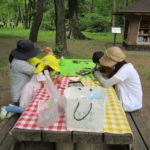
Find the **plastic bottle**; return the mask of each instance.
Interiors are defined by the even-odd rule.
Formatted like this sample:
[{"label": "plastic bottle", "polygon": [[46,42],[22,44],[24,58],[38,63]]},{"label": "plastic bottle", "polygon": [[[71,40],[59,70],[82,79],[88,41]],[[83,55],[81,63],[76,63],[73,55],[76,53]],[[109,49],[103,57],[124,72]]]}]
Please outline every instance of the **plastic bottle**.
[{"label": "plastic bottle", "polygon": [[59,63],[62,67],[63,66],[65,65],[64,58],[65,57],[61,56]]}]

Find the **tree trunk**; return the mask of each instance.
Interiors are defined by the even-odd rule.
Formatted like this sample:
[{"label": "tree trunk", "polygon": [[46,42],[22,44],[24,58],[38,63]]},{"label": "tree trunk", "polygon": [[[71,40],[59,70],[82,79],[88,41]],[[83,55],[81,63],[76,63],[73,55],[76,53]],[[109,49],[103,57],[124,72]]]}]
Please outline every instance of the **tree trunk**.
[{"label": "tree trunk", "polygon": [[44,6],[44,0],[37,0],[37,4],[36,9],[37,11],[33,22],[31,30],[29,39],[33,41],[34,42],[36,42],[37,41],[38,33],[42,20],[43,16]]},{"label": "tree trunk", "polygon": [[93,11],[94,4],[94,0],[90,0],[89,5],[89,13],[92,13]]},{"label": "tree trunk", "polygon": [[25,28],[24,23],[25,25],[24,21],[25,23],[23,13],[21,8],[19,6],[20,17],[21,15],[21,21],[23,25],[24,29]]},{"label": "tree trunk", "polygon": [[78,5],[77,0],[68,0],[69,11],[70,23],[70,32],[68,36],[68,38],[73,39],[86,39],[86,38],[81,32],[79,28],[77,17],[77,7]]},{"label": "tree trunk", "polygon": [[[128,29],[129,23],[128,19],[124,17],[124,38],[122,39],[126,40],[128,35]],[[127,5],[128,7],[128,0],[124,0],[124,9]]]},{"label": "tree trunk", "polygon": [[[116,19],[115,15],[113,15],[112,18],[112,26],[115,27],[117,25],[115,23]],[[113,0],[113,12],[117,11],[116,10],[116,0]]]},{"label": "tree trunk", "polygon": [[15,25],[16,25],[16,28],[18,26],[19,22],[21,19],[20,6],[19,4],[18,6],[18,12]]},{"label": "tree trunk", "polygon": [[128,0],[124,0],[124,7],[128,6]]},{"label": "tree trunk", "polygon": [[62,55],[67,53],[67,49],[66,36],[65,21],[64,6],[64,0],[54,0],[55,8],[55,12],[56,18],[55,22],[56,30],[56,48],[58,49],[58,53]]},{"label": "tree trunk", "polygon": [[28,5],[26,0],[25,1],[25,8],[24,21],[24,25],[25,29],[29,29],[28,22]]}]

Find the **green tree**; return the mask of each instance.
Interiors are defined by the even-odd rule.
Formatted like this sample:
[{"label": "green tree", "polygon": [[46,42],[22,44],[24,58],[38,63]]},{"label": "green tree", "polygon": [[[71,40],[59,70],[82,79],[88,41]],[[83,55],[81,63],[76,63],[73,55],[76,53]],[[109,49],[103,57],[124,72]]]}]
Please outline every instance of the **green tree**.
[{"label": "green tree", "polygon": [[38,32],[42,21],[44,8],[44,0],[37,0],[37,5],[36,10],[37,10],[33,23],[31,30],[29,39],[33,41],[34,42],[36,42],[38,37]]},{"label": "green tree", "polygon": [[84,39],[86,38],[82,33],[80,30],[78,20],[77,14],[77,10],[79,3],[79,1],[77,0],[68,0],[69,14],[69,22],[70,20],[69,29],[69,33],[68,38],[73,39]]},{"label": "green tree", "polygon": [[56,28],[56,47],[57,51],[59,51],[62,55],[67,53],[67,48],[66,37],[65,22],[64,6],[64,0],[54,0],[55,8],[55,12],[56,18],[55,22]]}]

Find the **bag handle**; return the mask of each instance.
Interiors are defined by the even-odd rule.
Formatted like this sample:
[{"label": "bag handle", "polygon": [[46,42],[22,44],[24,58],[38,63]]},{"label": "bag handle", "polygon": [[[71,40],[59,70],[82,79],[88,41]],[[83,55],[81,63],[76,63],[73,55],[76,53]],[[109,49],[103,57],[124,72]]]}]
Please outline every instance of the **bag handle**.
[{"label": "bag handle", "polygon": [[86,113],[82,118],[77,118],[75,115],[77,110],[80,104],[79,101],[75,109],[74,114],[74,115],[73,115],[75,120],[80,121],[86,118],[90,112],[92,108],[92,103],[90,103],[90,108],[88,112],[87,111],[87,115]]}]

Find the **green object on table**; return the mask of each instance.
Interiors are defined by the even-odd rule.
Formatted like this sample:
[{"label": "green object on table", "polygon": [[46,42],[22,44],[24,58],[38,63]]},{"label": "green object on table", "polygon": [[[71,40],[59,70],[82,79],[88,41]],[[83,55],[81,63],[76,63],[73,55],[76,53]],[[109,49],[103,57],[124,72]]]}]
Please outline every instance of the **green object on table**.
[{"label": "green object on table", "polygon": [[63,56],[62,56],[59,61],[59,65],[62,66],[66,65],[65,64],[65,60]]},{"label": "green object on table", "polygon": [[[70,76],[78,76],[80,75],[75,72],[80,72],[81,70],[90,71],[88,72],[92,71],[92,70],[95,65],[92,61],[91,59],[63,59],[63,63],[62,65],[62,61],[60,58],[59,63],[59,65],[61,70],[61,74],[59,75]],[[81,76],[88,77],[89,77],[91,73],[87,75],[83,75]]]}]

